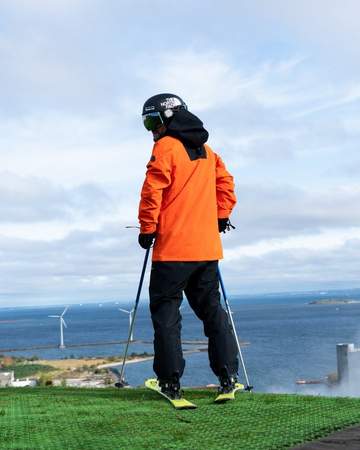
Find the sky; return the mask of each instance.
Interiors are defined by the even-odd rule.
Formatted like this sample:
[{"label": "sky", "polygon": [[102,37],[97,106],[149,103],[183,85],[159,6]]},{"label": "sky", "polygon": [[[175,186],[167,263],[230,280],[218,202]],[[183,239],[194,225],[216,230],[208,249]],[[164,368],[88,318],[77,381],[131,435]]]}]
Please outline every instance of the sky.
[{"label": "sky", "polygon": [[208,1],[136,0],[14,0],[0,3],[0,306],[130,300],[135,296],[144,255],[137,243],[137,231],[124,226],[136,225],[139,194],[152,148],[152,136],[142,127],[141,108],[147,98],[162,91],[181,95],[193,113],[199,116],[210,133],[209,144],[222,158],[235,180],[238,203],[231,219],[237,229],[223,236],[225,258],[220,265],[229,294],[338,289],[359,287],[360,215],[360,53],[359,2],[355,0],[298,0]]}]

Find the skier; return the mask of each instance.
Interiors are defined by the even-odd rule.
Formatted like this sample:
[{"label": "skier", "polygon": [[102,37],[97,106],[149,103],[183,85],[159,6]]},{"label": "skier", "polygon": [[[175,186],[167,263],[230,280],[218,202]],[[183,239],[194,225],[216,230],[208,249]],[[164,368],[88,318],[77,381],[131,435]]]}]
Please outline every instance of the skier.
[{"label": "skier", "polygon": [[139,212],[140,232],[138,240],[141,247],[148,250],[154,242],[149,292],[151,317],[154,329],[154,369],[162,392],[171,399],[181,399],[180,381],[185,365],[181,344],[181,316],[179,310],[184,292],[197,317],[203,321],[204,332],[207,337],[210,366],[220,382],[219,393],[229,393],[236,388],[238,365],[236,342],[226,314],[220,303],[218,261],[223,257],[220,233],[234,228],[228,219],[236,202],[233,179],[221,159],[207,144],[208,134],[199,118],[189,112],[187,106],[179,96],[165,93],[153,96],[146,101],[143,107],[142,117],[145,128],[152,132],[154,144],[141,193]]}]

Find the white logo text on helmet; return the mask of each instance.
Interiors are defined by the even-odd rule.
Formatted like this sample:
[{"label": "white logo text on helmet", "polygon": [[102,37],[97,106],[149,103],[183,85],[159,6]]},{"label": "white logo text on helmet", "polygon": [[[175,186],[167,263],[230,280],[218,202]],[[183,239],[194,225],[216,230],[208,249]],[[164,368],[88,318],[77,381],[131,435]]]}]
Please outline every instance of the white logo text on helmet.
[{"label": "white logo text on helmet", "polygon": [[163,108],[168,109],[174,108],[182,105],[181,101],[178,98],[174,97],[170,97],[168,98],[167,98],[159,104],[163,107]]}]

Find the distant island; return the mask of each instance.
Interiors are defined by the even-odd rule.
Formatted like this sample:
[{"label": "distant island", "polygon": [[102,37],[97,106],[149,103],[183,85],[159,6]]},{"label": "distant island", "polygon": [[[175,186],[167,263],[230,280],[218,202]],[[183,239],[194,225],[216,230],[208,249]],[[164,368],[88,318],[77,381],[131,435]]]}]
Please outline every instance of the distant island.
[{"label": "distant island", "polygon": [[360,300],[348,299],[321,299],[319,300],[314,300],[308,303],[310,305],[334,305],[353,304],[360,303]]}]

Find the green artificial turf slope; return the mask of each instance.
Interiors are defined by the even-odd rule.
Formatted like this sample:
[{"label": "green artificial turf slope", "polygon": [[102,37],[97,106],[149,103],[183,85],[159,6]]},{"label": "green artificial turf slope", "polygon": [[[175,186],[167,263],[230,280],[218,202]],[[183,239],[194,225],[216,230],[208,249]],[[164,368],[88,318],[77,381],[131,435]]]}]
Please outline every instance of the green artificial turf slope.
[{"label": "green artificial turf slope", "polygon": [[286,449],[297,444],[323,436],[333,431],[360,422],[360,399],[313,397],[306,396],[239,393],[235,401],[220,405],[212,404],[215,392],[210,390],[188,390],[186,397],[198,405],[196,410],[176,411],[163,399],[155,393],[142,389],[97,389],[51,388],[15,389],[0,389],[0,449],[89,450],[185,449],[190,450],[212,449],[261,450]]}]

